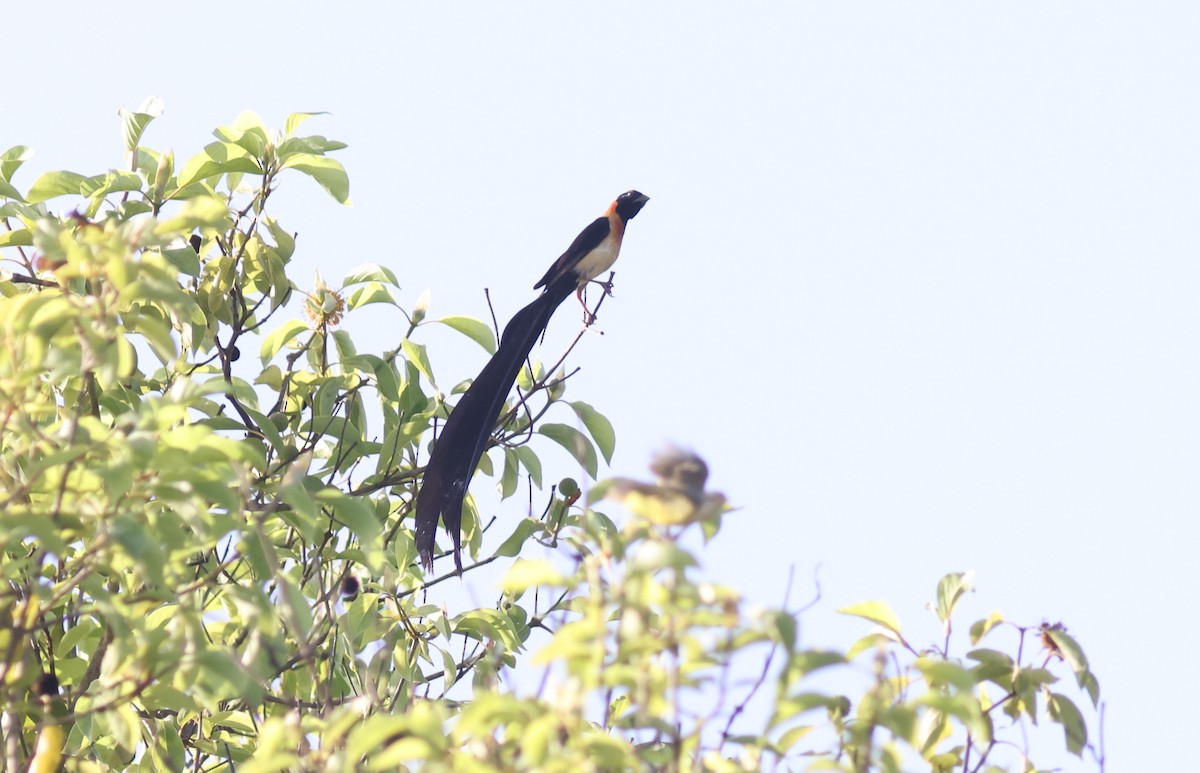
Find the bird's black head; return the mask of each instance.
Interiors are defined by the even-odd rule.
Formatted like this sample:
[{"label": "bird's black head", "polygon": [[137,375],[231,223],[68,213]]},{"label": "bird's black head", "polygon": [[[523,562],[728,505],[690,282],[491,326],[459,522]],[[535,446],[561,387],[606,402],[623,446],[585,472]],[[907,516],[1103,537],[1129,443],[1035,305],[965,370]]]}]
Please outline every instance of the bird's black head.
[{"label": "bird's black head", "polygon": [[649,197],[635,190],[631,190],[622,194],[616,199],[615,204],[616,212],[625,222],[637,215],[643,207],[649,201]]}]

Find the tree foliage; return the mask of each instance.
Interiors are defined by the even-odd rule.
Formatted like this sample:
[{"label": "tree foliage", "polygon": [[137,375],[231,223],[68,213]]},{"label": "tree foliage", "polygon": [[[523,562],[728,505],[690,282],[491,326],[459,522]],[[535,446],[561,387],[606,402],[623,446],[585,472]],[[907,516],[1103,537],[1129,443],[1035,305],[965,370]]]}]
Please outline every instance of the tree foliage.
[{"label": "tree foliage", "polygon": [[[3,273],[0,277],[0,703],[5,769],[321,770],[634,769],[995,770],[1006,764],[1031,770],[1023,724],[1047,719],[1060,725],[1069,752],[1093,750],[1083,712],[1098,705],[1098,685],[1079,646],[1061,626],[1020,627],[994,614],[952,638],[954,607],[971,586],[965,573],[943,577],[933,606],[944,634],[934,646],[915,645],[885,603],[864,603],[842,610],[876,627],[842,652],[802,647],[795,607],[751,611],[735,589],[703,579],[697,554],[728,517],[722,496],[679,488],[666,474],[653,484],[620,480],[596,486],[586,501],[569,478],[551,487],[549,447],[561,446],[594,478],[613,454],[615,429],[591,404],[565,398],[570,376],[557,364],[527,366],[481,467],[508,502],[496,529],[512,530],[485,553],[483,522],[471,498],[464,522],[470,572],[497,559],[508,565],[496,603],[459,609],[433,601],[445,576],[425,575],[417,565],[409,518],[425,450],[462,387],[439,387],[423,337],[431,325],[444,325],[492,351],[496,334],[481,321],[461,316],[429,319],[423,301],[405,310],[394,271],[373,264],[353,269],[335,289],[321,280],[303,294],[288,272],[299,244],[266,207],[276,187],[308,177],[341,203],[349,200],[348,174],[332,156],[344,144],[298,131],[310,114],[291,115],[280,132],[245,113],[183,164],[141,143],[161,105],[152,99],[135,112],[121,111],[127,163],[99,174],[47,172],[22,189],[13,181],[29,150],[15,146],[0,156]],[[385,304],[406,321],[392,351],[361,353],[340,323],[366,304]]]}]

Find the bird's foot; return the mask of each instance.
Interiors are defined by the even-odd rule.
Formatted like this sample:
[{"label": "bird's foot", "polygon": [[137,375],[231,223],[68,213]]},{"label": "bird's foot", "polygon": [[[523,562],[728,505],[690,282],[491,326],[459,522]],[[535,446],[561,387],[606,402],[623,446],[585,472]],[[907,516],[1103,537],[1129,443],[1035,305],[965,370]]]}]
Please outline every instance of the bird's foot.
[{"label": "bird's foot", "polygon": [[598,285],[603,288],[604,295],[611,297],[615,297],[613,290],[614,284],[612,280],[604,281],[592,279],[591,282]]}]

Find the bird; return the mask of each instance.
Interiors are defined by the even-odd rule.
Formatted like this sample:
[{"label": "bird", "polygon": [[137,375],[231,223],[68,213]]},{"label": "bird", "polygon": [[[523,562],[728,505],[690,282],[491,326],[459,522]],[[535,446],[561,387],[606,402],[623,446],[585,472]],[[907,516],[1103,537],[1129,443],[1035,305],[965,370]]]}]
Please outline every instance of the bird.
[{"label": "bird", "polygon": [[539,337],[543,334],[555,310],[573,291],[583,304],[582,293],[587,284],[613,265],[619,254],[626,225],[650,199],[634,189],[619,195],[603,214],[582,231],[533,288],[544,288],[541,294],[515,314],[504,329],[498,349],[472,383],[449,416],[431,452],[416,499],[414,538],[422,566],[431,571],[438,518],[451,536],[456,573],[461,574],[461,510],[471,478],[487,445],[496,421],[519,370]]},{"label": "bird", "polygon": [[626,225],[648,202],[648,197],[635,190],[630,190],[618,196],[604,213],[585,228],[538,282],[534,285],[534,289],[545,287],[548,292],[555,283],[574,277],[576,281],[576,295],[584,309],[586,318],[590,319],[590,315],[583,300],[582,293],[587,284],[612,266],[618,257]]},{"label": "bird", "polygon": [[708,467],[704,459],[694,452],[674,446],[669,446],[656,454],[649,467],[657,479],[654,484],[623,478],[615,478],[597,485],[591,493],[591,502],[602,498],[620,502],[634,515],[659,526],[680,526],[699,521],[709,521],[729,509],[724,494],[707,491]]}]

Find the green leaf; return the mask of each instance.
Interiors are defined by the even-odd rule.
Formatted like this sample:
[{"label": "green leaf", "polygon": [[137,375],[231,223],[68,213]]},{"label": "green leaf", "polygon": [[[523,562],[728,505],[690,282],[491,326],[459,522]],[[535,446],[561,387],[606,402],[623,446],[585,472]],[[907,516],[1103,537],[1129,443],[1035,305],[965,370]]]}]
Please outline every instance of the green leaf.
[{"label": "green leaf", "polygon": [[370,716],[350,733],[346,752],[349,759],[354,760],[380,751],[389,746],[389,741],[405,738],[410,731],[405,717],[395,715],[375,714]]},{"label": "green leaf", "polygon": [[145,528],[144,524],[137,521],[129,515],[123,515],[114,519],[108,529],[117,542],[140,569],[147,582],[155,584],[162,584],[166,558],[162,547]]},{"label": "green leaf", "polygon": [[[322,527],[317,522],[325,520],[321,516],[315,500],[301,480],[293,479],[289,475],[279,490],[279,496],[293,509],[282,513],[283,519],[294,527],[309,543],[316,542]],[[265,562],[273,560],[269,553],[274,551],[268,543],[264,543],[263,548]]]},{"label": "green leaf", "polygon": [[950,618],[956,605],[961,597],[972,589],[972,572],[949,573],[940,580],[937,590],[937,613],[940,620],[944,622]]},{"label": "green leaf", "polygon": [[1065,660],[1077,677],[1089,670],[1088,662],[1079,644],[1061,628],[1047,626],[1042,628],[1043,634],[1052,640]]},{"label": "green leaf", "polygon": [[546,423],[538,427],[538,432],[563,446],[584,468],[594,480],[598,475],[598,462],[593,444],[583,434],[573,427],[564,424]]},{"label": "green leaf", "polygon": [[837,610],[839,613],[863,618],[878,624],[900,636],[900,625],[899,620],[886,602],[877,601],[873,602],[862,602]]},{"label": "green leaf", "polygon": [[26,161],[33,156],[32,150],[26,146],[18,145],[9,148],[0,155],[0,179],[6,182],[11,181],[13,175],[20,166]]},{"label": "green leaf", "polygon": [[230,138],[240,137],[244,132],[255,130],[266,133],[267,129],[266,125],[260,116],[253,111],[242,111],[231,125],[218,128],[214,133],[215,136]]},{"label": "green leaf", "polygon": [[1073,702],[1067,697],[1057,693],[1051,693],[1047,705],[1051,718],[1063,726],[1066,744],[1069,751],[1077,756],[1082,758],[1082,752],[1087,743],[1087,728],[1082,714]]},{"label": "green leaf", "polygon": [[445,683],[445,689],[449,690],[453,685],[457,679],[458,671],[457,665],[452,655],[446,649],[437,648],[441,652],[443,661],[443,675]]},{"label": "green leaf", "polygon": [[[531,362],[527,360],[523,367],[518,372],[516,383],[523,392],[530,392],[533,387],[544,375],[544,366],[538,359]],[[562,377],[564,371],[560,370],[556,379],[550,381],[547,392],[548,397],[552,400],[558,400],[566,389]]]},{"label": "green leaf", "polygon": [[787,720],[802,713],[818,708],[823,708],[831,714],[838,714],[844,716],[850,709],[849,700],[844,696],[834,696],[813,692],[807,692],[779,699],[777,703],[774,716],[770,719],[770,727],[774,727]]},{"label": "green leaf", "polygon": [[204,152],[189,159],[178,172],[177,184],[181,189],[201,180],[218,175],[234,172],[261,174],[262,170],[257,160],[251,157],[244,148],[232,143],[224,142],[213,142],[206,146]]},{"label": "green leaf", "polygon": [[945,685],[952,685],[967,692],[977,684],[977,677],[974,671],[952,662],[928,657],[919,657],[914,664],[931,687],[939,688]]},{"label": "green leaf", "polygon": [[348,147],[346,143],[334,140],[330,140],[320,135],[312,135],[304,137],[288,137],[281,143],[277,149],[278,158],[283,161],[298,153],[308,153],[320,156]]},{"label": "green leaf", "polygon": [[375,516],[373,508],[359,497],[352,497],[334,489],[326,489],[319,491],[315,496],[317,502],[330,508],[338,521],[346,525],[364,545],[372,543],[377,539],[381,531],[381,525]]},{"label": "green leaf", "polygon": [[244,711],[219,711],[212,714],[211,720],[213,724],[232,729],[247,735],[254,735],[257,731],[256,722]]},{"label": "green leaf", "polygon": [[[238,544],[238,550],[245,558],[251,570],[251,576],[260,581],[267,581],[271,576],[271,561],[275,558],[273,549],[266,539],[257,534],[250,534]],[[305,537],[310,543],[316,540],[312,537]]]},{"label": "green leaf", "polygon": [[783,645],[787,653],[794,652],[796,641],[796,618],[784,611],[775,611],[764,614],[764,625],[769,638],[773,641]]},{"label": "green leaf", "polygon": [[180,248],[162,248],[162,255],[181,272],[189,276],[196,277],[200,275],[201,266],[199,256],[192,247],[188,245]]},{"label": "green leaf", "polygon": [[157,97],[151,96],[145,100],[135,113],[122,108],[119,109],[118,114],[121,118],[126,150],[131,153],[139,146],[141,137],[149,123],[161,114],[163,109],[163,101]]},{"label": "green leaf", "polygon": [[962,721],[968,731],[983,743],[988,743],[993,735],[993,727],[989,716],[983,712],[978,699],[968,691],[950,692],[931,690],[917,697],[917,703],[955,717]]},{"label": "green leaf", "polygon": [[336,330],[331,334],[334,340],[339,362],[343,362],[357,355],[355,346],[349,332],[345,330]]},{"label": "green leaf", "polygon": [[582,750],[586,758],[602,770],[634,769],[636,758],[624,740],[606,735],[588,734],[582,738]]},{"label": "green leaf", "polygon": [[500,482],[498,488],[502,499],[506,499],[514,494],[517,489],[519,465],[518,458],[512,449],[505,448],[503,451],[505,462]]},{"label": "green leaf", "polygon": [[284,600],[293,615],[297,629],[293,634],[301,641],[307,638],[313,623],[313,614],[308,600],[290,578],[279,576],[279,580]]},{"label": "green leaf", "polygon": [[141,738],[142,724],[134,709],[130,704],[126,703],[111,708],[106,714],[106,721],[109,731],[109,738],[117,743],[119,751],[124,755],[132,755]]},{"label": "green leaf", "polygon": [[390,291],[384,284],[373,282],[360,287],[356,287],[349,295],[346,304],[348,310],[353,310],[372,303],[384,303],[392,305],[397,305],[395,300]]},{"label": "green leaf", "polygon": [[[228,137],[229,141],[247,151],[250,156],[265,164],[267,153],[270,142],[265,127],[253,126],[236,135]],[[231,189],[235,188],[240,181],[235,182],[231,180],[230,185]]]},{"label": "green leaf", "polygon": [[604,458],[607,464],[611,464],[612,455],[615,449],[615,432],[611,423],[607,418],[595,410],[590,404],[580,401],[568,403],[588,430]]},{"label": "green leaf", "polygon": [[815,729],[813,725],[798,725],[784,732],[775,743],[774,747],[782,755],[786,755],[795,744],[801,740]]},{"label": "green leaf", "polygon": [[26,513],[24,514],[6,514],[5,518],[0,521],[0,536],[19,542],[28,537],[34,537],[44,549],[63,555],[68,549],[60,534],[60,529],[55,525],[54,521],[45,517],[44,513]]},{"label": "green leaf", "polygon": [[967,652],[967,657],[978,662],[974,669],[977,681],[990,681],[1005,690],[1011,690],[1016,670],[1015,663],[1008,654],[1001,651],[983,648]]},{"label": "green leaf", "polygon": [[400,288],[396,275],[388,268],[377,264],[367,263],[356,267],[346,274],[342,283],[342,287],[372,282],[377,282],[391,285]]},{"label": "green leaf", "polygon": [[1096,678],[1092,672],[1089,671],[1077,677],[1080,687],[1084,689],[1090,697],[1093,707],[1097,707],[1099,702],[1100,687]]},{"label": "green leaf", "polygon": [[288,261],[294,253],[295,247],[295,235],[287,232],[278,223],[275,218],[267,217],[265,222],[276,244],[276,252],[283,261]]},{"label": "green leaf", "polygon": [[491,459],[490,454],[486,452],[481,455],[477,470],[487,477],[493,476],[494,472]]},{"label": "green leaf", "polygon": [[90,177],[82,181],[79,189],[81,194],[88,197],[101,197],[115,191],[140,191],[144,180],[138,174],[125,170],[118,170],[114,169],[104,174]]},{"label": "green leaf", "polygon": [[303,321],[292,319],[264,337],[260,350],[260,355],[263,365],[267,364],[281,348],[298,335],[310,328]]},{"label": "green leaf", "polygon": [[31,204],[15,201],[10,201],[0,206],[0,217],[19,217],[27,224],[31,224],[36,221],[43,219],[47,216],[47,207],[43,204]]},{"label": "green leaf", "polygon": [[494,642],[503,644],[505,649],[512,651],[520,649],[521,643],[517,636],[512,620],[507,616],[495,609],[480,608],[464,612],[455,619],[453,625],[453,633],[468,636],[479,641],[485,641],[489,639]]},{"label": "green leaf", "polygon": [[298,432],[304,434],[312,432],[317,434],[326,436],[339,442],[346,441],[356,442],[361,440],[361,434],[355,425],[342,416],[336,416],[326,413],[320,413],[303,422],[299,428]]},{"label": "green leaf", "polygon": [[354,497],[333,489],[323,489],[315,495],[317,502],[331,509],[335,518],[341,523],[346,525],[357,538],[366,564],[372,573],[381,571],[385,562],[382,545],[379,539],[382,527],[371,501],[363,497]]},{"label": "green leaf", "polygon": [[401,348],[406,358],[415,365],[421,374],[431,383],[436,383],[433,378],[431,366],[429,362],[425,346],[413,343],[411,340],[406,338],[401,343]]},{"label": "green leaf", "polygon": [[528,589],[535,586],[553,586],[562,587],[568,584],[568,580],[549,562],[545,560],[534,560],[518,559],[509,570],[502,582],[501,586],[504,592],[519,596]]},{"label": "green leaf", "polygon": [[481,346],[490,354],[494,354],[496,350],[496,338],[491,329],[482,321],[466,316],[455,316],[451,315],[434,321],[446,325],[470,338]]},{"label": "green leaf", "polygon": [[[377,388],[381,396],[389,401],[394,402],[399,401],[399,382],[394,363],[374,355],[363,354],[353,358],[354,362],[361,361],[366,365],[366,369],[374,375]],[[352,363],[348,361],[343,366],[348,366]]]},{"label": "green leaf", "polygon": [[1027,667],[1019,670],[1016,674],[1014,689],[1018,693],[1056,683],[1059,678],[1048,669]]},{"label": "green leaf", "polygon": [[15,246],[32,246],[32,233],[27,229],[21,228],[0,233],[0,247]]},{"label": "green leaf", "polygon": [[309,118],[318,115],[328,115],[328,112],[321,111],[317,112],[299,112],[290,114],[286,119],[284,132],[287,137],[293,136],[297,128]]},{"label": "green leaf", "polygon": [[82,175],[67,171],[54,171],[44,173],[35,180],[28,193],[25,200],[30,203],[42,202],[62,195],[79,195],[81,186],[86,178]]},{"label": "green leaf", "polygon": [[970,641],[972,646],[977,645],[979,641],[998,625],[1004,621],[1003,617],[997,612],[992,612],[987,619],[977,621],[970,627]]},{"label": "green leaf", "polygon": [[159,221],[154,227],[154,233],[173,238],[197,229],[208,228],[223,228],[229,219],[229,210],[221,200],[214,196],[204,196],[188,200],[175,214]]},{"label": "green leaf", "polygon": [[495,556],[514,557],[518,555],[525,543],[531,535],[541,530],[542,526],[540,522],[527,516],[519,523],[514,531],[495,551]]},{"label": "green leaf", "polygon": [[139,315],[132,326],[132,331],[141,334],[150,344],[155,353],[164,364],[173,361],[177,354],[175,342],[171,334],[171,329],[165,321],[148,315]]},{"label": "green leaf", "polygon": [[522,445],[515,448],[516,454],[527,471],[534,486],[540,489],[542,486],[542,469],[540,460],[534,451],[526,445]]},{"label": "green leaf", "polygon": [[260,117],[252,111],[245,111],[237,117],[232,125],[220,127],[215,131],[214,135],[244,150],[249,156],[261,161],[266,157],[266,149],[270,143],[267,128]]},{"label": "green leaf", "polygon": [[78,312],[71,304],[61,297],[49,297],[29,301],[29,306],[35,310],[22,321],[28,321],[30,331],[43,339],[49,339],[55,335],[66,325],[77,318]]},{"label": "green leaf", "polygon": [[340,163],[327,157],[306,153],[298,153],[288,158],[282,165],[283,168],[293,168],[310,176],[338,202],[344,204],[349,204],[349,180],[344,168]]},{"label": "green leaf", "polygon": [[846,651],[846,658],[851,661],[864,651],[871,650],[885,649],[895,643],[895,638],[881,633],[875,632],[870,633],[853,643]]},{"label": "green leaf", "polygon": [[629,566],[632,571],[652,574],[668,568],[682,570],[697,564],[696,558],[691,553],[668,540],[649,540],[638,544],[636,551],[629,562]]},{"label": "green leaf", "polygon": [[84,641],[100,634],[101,627],[98,622],[90,618],[83,618],[74,626],[68,629],[63,635],[61,640],[55,648],[69,655],[76,646],[81,646],[80,656],[84,655],[91,643]]},{"label": "green leaf", "polygon": [[24,202],[24,200],[19,191],[6,180],[0,180],[0,197]]},{"label": "green leaf", "polygon": [[[277,452],[282,452],[286,446],[274,422],[268,417],[260,413],[250,406],[242,406],[250,417],[253,424],[261,433],[270,446]],[[282,414],[275,414],[282,417]]]},{"label": "green leaf", "polygon": [[806,676],[822,669],[837,665],[844,665],[847,661],[845,656],[838,652],[830,650],[813,650],[796,651],[787,664],[787,674],[789,681],[793,682],[800,677]]},{"label": "green leaf", "polygon": [[394,555],[397,567],[403,570],[411,565],[415,562],[417,555],[415,544],[410,532],[402,530],[394,536]]}]

